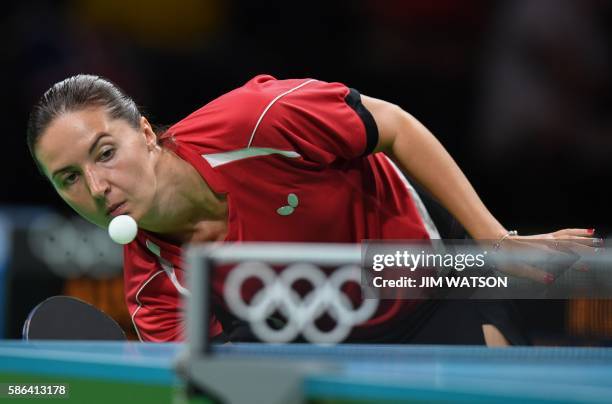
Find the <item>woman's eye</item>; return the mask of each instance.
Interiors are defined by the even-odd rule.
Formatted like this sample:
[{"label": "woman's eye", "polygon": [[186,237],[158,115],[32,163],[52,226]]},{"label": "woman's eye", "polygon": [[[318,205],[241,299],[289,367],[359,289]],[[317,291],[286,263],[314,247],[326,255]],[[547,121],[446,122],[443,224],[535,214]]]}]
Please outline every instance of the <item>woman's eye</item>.
[{"label": "woman's eye", "polygon": [[99,159],[101,161],[107,161],[111,159],[114,155],[114,149],[110,148],[105,150],[100,154]]},{"label": "woman's eye", "polygon": [[75,183],[78,178],[78,176],[75,172],[64,177],[63,184],[66,185],[71,185]]}]

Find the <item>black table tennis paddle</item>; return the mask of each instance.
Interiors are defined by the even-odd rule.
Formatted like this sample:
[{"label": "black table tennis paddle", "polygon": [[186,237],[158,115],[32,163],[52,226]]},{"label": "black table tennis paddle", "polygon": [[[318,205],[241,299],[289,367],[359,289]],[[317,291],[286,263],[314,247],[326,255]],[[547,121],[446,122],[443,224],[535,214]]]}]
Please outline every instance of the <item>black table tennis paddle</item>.
[{"label": "black table tennis paddle", "polygon": [[79,299],[67,296],[54,296],[45,300],[32,309],[24,323],[22,335],[24,340],[127,340],[126,335],[120,326],[109,316],[90,304]]}]

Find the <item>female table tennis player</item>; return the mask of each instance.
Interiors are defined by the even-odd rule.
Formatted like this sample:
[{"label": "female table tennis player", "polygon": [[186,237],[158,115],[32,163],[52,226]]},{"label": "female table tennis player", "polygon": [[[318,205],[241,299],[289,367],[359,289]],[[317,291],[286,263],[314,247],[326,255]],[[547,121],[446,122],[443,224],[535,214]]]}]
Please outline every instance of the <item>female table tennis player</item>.
[{"label": "female table tennis player", "polygon": [[[423,125],[396,105],[358,93],[342,84],[309,79],[279,80],[263,74],[198,109],[162,133],[157,133],[130,98],[109,81],[93,75],[78,75],[54,84],[34,107],[28,123],[27,142],[36,164],[60,195],[77,213],[98,226],[106,227],[115,215],[130,214],[140,226],[137,238],[123,248],[126,298],[136,331],[142,341],[173,341],[182,339],[180,296],[184,292],[182,246],[185,242],[278,241],[357,243],[364,239],[424,239],[440,237],[433,222],[392,162],[423,187],[476,239],[520,240],[524,237],[507,230],[487,209],[450,155]],[[507,302],[431,301],[383,304],[372,321],[356,331],[353,339],[377,342],[473,344],[505,345],[527,343],[514,319],[513,309]],[[593,229],[566,229],[537,236],[546,239],[568,239],[588,245],[593,240]],[[232,323],[221,311],[211,318],[210,334],[224,339],[233,336]],[[286,208],[289,194],[296,196],[292,208]]]}]

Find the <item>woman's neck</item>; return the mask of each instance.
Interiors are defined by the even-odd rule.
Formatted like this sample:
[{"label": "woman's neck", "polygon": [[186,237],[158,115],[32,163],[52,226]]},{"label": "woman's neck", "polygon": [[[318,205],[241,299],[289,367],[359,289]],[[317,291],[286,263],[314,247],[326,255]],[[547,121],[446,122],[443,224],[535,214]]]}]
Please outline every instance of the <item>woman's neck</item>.
[{"label": "woman's neck", "polygon": [[197,171],[194,167],[170,151],[163,149],[156,167],[158,181],[154,211],[150,216],[155,218],[142,226],[147,230],[157,233],[163,238],[182,243],[193,241],[211,241],[223,239],[226,230],[227,212],[227,203],[224,195],[216,194]]}]

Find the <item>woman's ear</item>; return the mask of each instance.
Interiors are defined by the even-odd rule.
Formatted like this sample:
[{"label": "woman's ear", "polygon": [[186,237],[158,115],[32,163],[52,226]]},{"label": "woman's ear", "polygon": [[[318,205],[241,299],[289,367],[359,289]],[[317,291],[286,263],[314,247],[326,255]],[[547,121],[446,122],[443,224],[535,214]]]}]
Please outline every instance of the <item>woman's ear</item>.
[{"label": "woman's ear", "polygon": [[151,125],[145,117],[141,117],[140,124],[141,128],[141,132],[144,136],[147,147],[149,150],[153,150],[159,147],[157,143],[157,137]]}]

